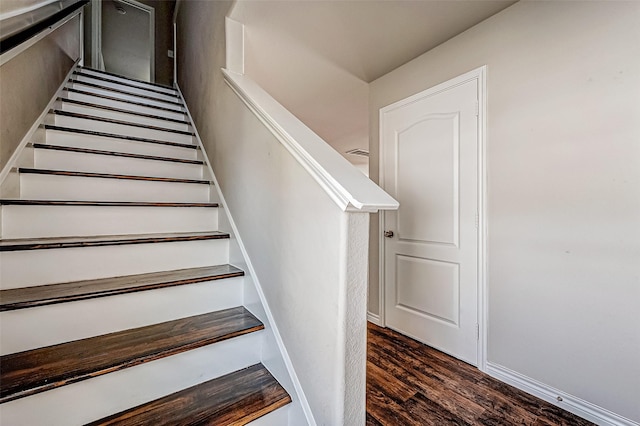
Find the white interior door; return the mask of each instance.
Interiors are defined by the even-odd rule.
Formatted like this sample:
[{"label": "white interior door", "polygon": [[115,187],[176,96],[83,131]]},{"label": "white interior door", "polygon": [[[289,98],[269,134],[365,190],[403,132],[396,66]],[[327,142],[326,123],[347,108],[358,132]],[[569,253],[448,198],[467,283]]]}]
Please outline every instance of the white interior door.
[{"label": "white interior door", "polygon": [[461,82],[457,79],[381,109],[381,144],[383,188],[401,203],[399,210],[384,212],[384,275],[385,325],[474,365],[478,364],[478,216],[479,211],[478,170],[479,143],[478,130],[479,80],[475,78]]},{"label": "white interior door", "polygon": [[155,8],[134,0],[101,0],[100,52],[103,70],[139,80],[154,82],[155,78]]}]

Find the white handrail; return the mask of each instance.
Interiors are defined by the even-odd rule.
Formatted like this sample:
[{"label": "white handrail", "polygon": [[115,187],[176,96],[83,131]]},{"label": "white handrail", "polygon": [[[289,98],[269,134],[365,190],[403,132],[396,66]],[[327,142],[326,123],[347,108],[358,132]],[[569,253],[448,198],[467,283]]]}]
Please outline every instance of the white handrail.
[{"label": "white handrail", "polygon": [[325,141],[316,134],[252,80],[246,76],[222,69],[226,83],[271,131],[294,157],[320,185],[343,211],[377,212],[379,210],[396,210],[400,204],[383,190],[354,167]]}]

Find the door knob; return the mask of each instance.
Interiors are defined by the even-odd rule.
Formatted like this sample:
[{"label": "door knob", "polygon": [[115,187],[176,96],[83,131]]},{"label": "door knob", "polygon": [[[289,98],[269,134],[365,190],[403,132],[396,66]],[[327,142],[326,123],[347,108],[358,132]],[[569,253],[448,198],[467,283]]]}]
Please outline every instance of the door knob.
[{"label": "door knob", "polygon": [[394,236],[394,232],[392,231],[384,231],[384,236],[387,238],[392,238]]}]

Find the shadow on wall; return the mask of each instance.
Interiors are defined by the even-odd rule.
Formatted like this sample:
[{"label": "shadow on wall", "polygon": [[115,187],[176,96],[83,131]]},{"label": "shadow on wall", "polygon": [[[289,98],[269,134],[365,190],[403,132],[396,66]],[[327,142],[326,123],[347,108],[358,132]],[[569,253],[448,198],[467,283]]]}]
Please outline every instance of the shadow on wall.
[{"label": "shadow on wall", "polygon": [[43,111],[80,55],[80,46],[78,37],[79,29],[79,18],[76,17],[46,37],[0,67],[0,169],[4,167],[25,135]]}]

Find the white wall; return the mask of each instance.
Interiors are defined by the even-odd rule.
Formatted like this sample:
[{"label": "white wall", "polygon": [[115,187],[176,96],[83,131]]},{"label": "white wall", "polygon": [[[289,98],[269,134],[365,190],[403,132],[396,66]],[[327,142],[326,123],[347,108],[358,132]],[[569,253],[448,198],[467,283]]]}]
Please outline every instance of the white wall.
[{"label": "white wall", "polygon": [[27,132],[43,111],[80,55],[79,34],[79,19],[77,16],[0,67],[0,169],[6,166],[8,161]]},{"label": "white wall", "polygon": [[[371,177],[378,179],[378,109],[482,65],[488,65],[488,126],[487,135],[488,187],[488,215],[489,361],[636,421],[640,421],[640,320],[640,119],[640,2],[530,2],[522,1],[377,80],[370,85]],[[377,313],[377,221],[372,217],[370,309]]]},{"label": "white wall", "polygon": [[17,16],[18,14],[26,12],[37,9],[37,8],[54,2],[56,0],[2,0],[0,3],[0,18],[5,18],[11,16]]},{"label": "white wall", "polygon": [[240,0],[235,3],[230,17],[245,24],[246,60],[245,72],[275,98],[352,163],[357,164],[357,159],[344,153],[353,148],[368,149],[368,98],[369,82],[512,4],[514,0],[499,0],[415,1],[411,0],[375,1],[324,1]]},{"label": "white wall", "polygon": [[321,425],[356,425],[364,423],[366,324],[366,270],[368,213],[344,213],[328,195],[224,82],[220,68],[225,65],[224,18],[232,3],[220,2],[182,2],[177,15],[179,83],[208,154],[221,189],[250,259],[273,316],[316,421]]}]

